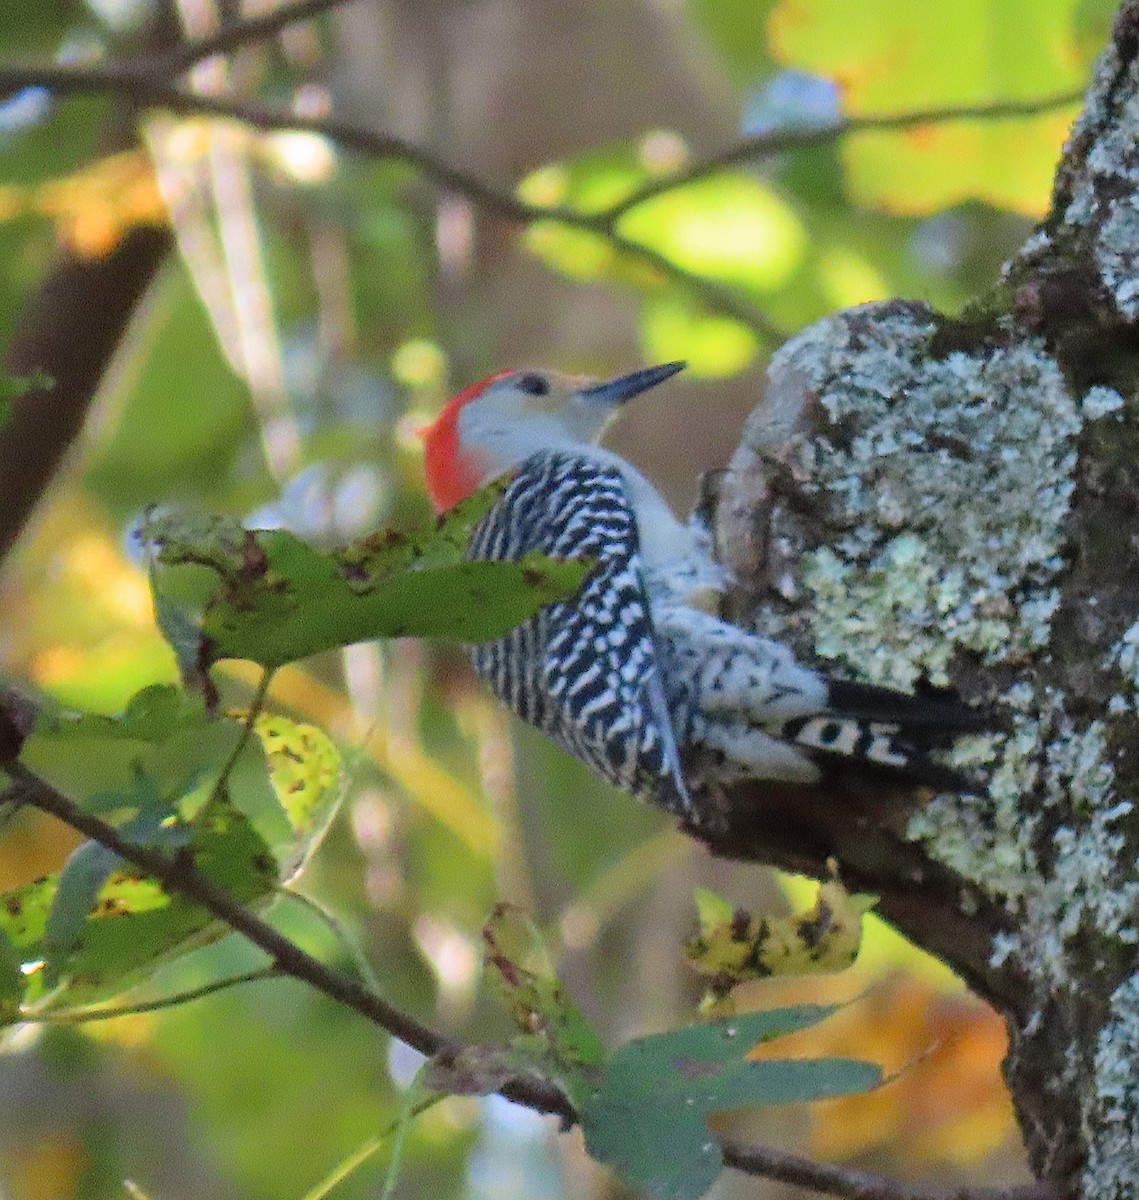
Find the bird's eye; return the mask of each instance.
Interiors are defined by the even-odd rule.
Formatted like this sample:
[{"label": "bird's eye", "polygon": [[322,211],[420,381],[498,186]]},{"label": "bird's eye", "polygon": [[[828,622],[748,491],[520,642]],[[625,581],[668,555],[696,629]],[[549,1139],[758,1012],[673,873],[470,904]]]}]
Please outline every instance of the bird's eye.
[{"label": "bird's eye", "polygon": [[534,396],[543,396],[549,394],[550,386],[548,380],[536,373],[528,373],[520,376],[516,381],[516,385],[521,391]]}]

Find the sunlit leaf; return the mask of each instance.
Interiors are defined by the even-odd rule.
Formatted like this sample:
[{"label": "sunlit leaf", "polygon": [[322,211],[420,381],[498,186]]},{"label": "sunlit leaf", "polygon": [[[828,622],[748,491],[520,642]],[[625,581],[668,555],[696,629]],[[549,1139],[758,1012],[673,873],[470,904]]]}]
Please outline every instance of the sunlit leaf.
[{"label": "sunlit leaf", "polygon": [[551,221],[537,221],[525,232],[525,245],[539,258],[549,266],[564,273],[570,278],[585,281],[601,278],[613,270],[618,262],[618,256],[611,243],[602,235]]},{"label": "sunlit leaf", "polygon": [[706,179],[649,199],[621,217],[618,231],[635,241],[658,250],[674,262],[690,271],[762,294],[780,286],[801,263],[807,247],[806,234],[795,212],[769,188],[750,176],[734,172]]},{"label": "sunlit leaf", "polygon": [[[63,714],[41,717],[39,725],[23,744],[20,761],[74,801],[105,811],[118,795],[123,807],[138,809],[149,794],[172,798],[179,804],[203,784],[215,777],[236,748],[241,735],[241,724],[231,718],[209,716],[199,700],[170,685],[155,685],[137,692],[120,718],[88,714]],[[152,783],[155,793],[140,791],[137,785],[140,775]]]},{"label": "sunlit leaf", "polygon": [[[169,895],[160,884],[99,847],[81,846],[82,871],[51,876],[0,896],[0,929],[9,936],[22,960],[42,964],[29,974],[25,1002],[58,1008],[93,1003],[124,991],[169,959],[223,936],[229,930],[198,905],[179,894]],[[172,832],[170,840],[182,840],[200,871],[247,904],[268,898],[277,886],[277,866],[267,847],[243,815],[228,806],[217,805],[192,829]]]},{"label": "sunlit leaf", "polygon": [[282,880],[286,882],[298,872],[318,845],[336,812],[343,794],[340,755],[327,735],[314,726],[295,722],[281,716],[261,713],[254,721],[254,730],[263,748],[272,788],[292,827],[287,846],[272,845],[281,861]]},{"label": "sunlit leaf", "polygon": [[630,146],[583,154],[569,162],[548,164],[531,173],[518,186],[518,196],[529,203],[545,207],[560,206],[586,213],[602,211],[623,200],[652,177],[652,173],[639,148]]},{"label": "sunlit leaf", "polygon": [[[837,78],[843,86],[846,112],[856,116],[952,105],[970,105],[1002,100],[1030,100],[1076,88],[1085,81],[1088,63],[1077,42],[1073,21],[1080,0],[966,0],[951,6],[907,6],[879,0],[860,6],[856,20],[843,0],[782,0],[770,17],[771,48],[785,64]],[[1047,205],[1055,163],[1076,108],[1072,109],[1019,120],[953,122],[895,133],[864,134],[845,140],[843,153],[851,188],[858,203],[913,215],[930,212],[972,197],[1037,216]]]},{"label": "sunlit leaf", "polygon": [[744,324],[730,317],[709,313],[698,304],[677,293],[671,292],[647,298],[641,310],[641,336],[644,353],[648,362],[681,359],[687,362],[689,374],[709,378],[724,378],[737,374],[749,365],[757,353],[759,344],[755,333]]},{"label": "sunlit leaf", "polygon": [[[144,540],[156,550],[155,589],[160,595],[167,589],[162,568],[208,567],[218,578],[201,611],[202,642],[196,658],[200,666],[224,658],[245,658],[273,667],[332,648],[383,637],[418,636],[477,642],[500,636],[551,602],[569,596],[578,589],[590,564],[529,555],[517,563],[466,561],[461,555],[475,514],[499,495],[493,484],[433,531],[416,537],[389,532],[376,534],[342,551],[324,555],[284,530],[246,530],[229,517],[175,513],[149,519],[143,531]],[[183,640],[184,626],[172,632]]]},{"label": "sunlit leaf", "polygon": [[836,1010],[828,1007],[804,1006],[748,1014],[734,1019],[705,1023],[624,1044],[605,1066],[600,1086],[589,1096],[582,1118],[587,1147],[593,1156],[613,1167],[625,1181],[648,1190],[659,1200],[699,1200],[714,1182],[723,1166],[719,1145],[707,1127],[709,1114],[731,1108],[820,1099],[869,1089],[881,1082],[881,1070],[872,1064],[840,1058],[750,1061],[746,1056],[755,1045],[817,1024]]}]

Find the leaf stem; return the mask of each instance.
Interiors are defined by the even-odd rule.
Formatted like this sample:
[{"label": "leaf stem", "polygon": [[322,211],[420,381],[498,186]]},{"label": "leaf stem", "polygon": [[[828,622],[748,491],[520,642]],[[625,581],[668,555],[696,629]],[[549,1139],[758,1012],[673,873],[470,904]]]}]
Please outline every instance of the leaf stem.
[{"label": "leaf stem", "polygon": [[214,994],[238,985],[282,976],[284,972],[274,963],[265,967],[238,975],[231,976],[197,987],[152,1000],[111,1007],[83,1009],[68,1011],[20,1014],[20,1021],[26,1023],[73,1025],[134,1015],[166,1009]]},{"label": "leaf stem", "polygon": [[[396,1181],[407,1128],[413,1119],[445,1098],[445,1094],[435,1093],[405,1105],[400,1115],[378,1134],[364,1143],[354,1152],[345,1159],[323,1180],[305,1194],[302,1200],[324,1200],[330,1192],[384,1146],[385,1142],[394,1134],[397,1138],[392,1147],[392,1157],[380,1200],[389,1197]],[[415,1092],[414,1086],[409,1092],[409,1101]]]}]

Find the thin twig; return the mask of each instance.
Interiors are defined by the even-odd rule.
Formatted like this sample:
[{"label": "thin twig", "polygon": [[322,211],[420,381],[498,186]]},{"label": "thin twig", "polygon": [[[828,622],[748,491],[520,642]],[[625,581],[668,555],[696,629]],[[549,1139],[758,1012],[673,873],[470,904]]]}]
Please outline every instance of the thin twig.
[{"label": "thin twig", "polygon": [[548,220],[604,237],[618,251],[645,264],[699,296],[711,308],[740,320],[768,344],[783,340],[786,332],[734,291],[680,265],[662,253],[619,232],[620,217],[653,197],[737,164],[863,132],[905,128],[970,119],[1009,119],[1034,115],[1075,101],[1074,92],[1032,101],[924,110],[879,117],[855,118],[809,128],[775,131],[749,138],[712,157],[656,179],[608,208],[591,214],[567,207],[535,205],[453,166],[418,145],[390,134],[368,130],[333,117],[300,115],[277,108],[230,98],[188,92],[132,63],[97,66],[0,67],[0,95],[26,87],[43,86],[59,96],[116,90],[137,102],[167,108],[171,111],[228,117],[264,131],[291,129],[321,134],[346,149],[371,157],[393,159],[410,165],[439,188],[461,195],[490,215],[521,226]]},{"label": "thin twig", "polygon": [[232,751],[218,775],[206,806],[209,810],[226,793],[229,777],[252,736],[257,719],[263,708],[275,671],[273,667],[264,667],[243,722],[241,731]]},{"label": "thin twig", "polygon": [[[89,814],[19,762],[5,763],[4,772],[26,786],[25,802],[53,816],[141,868],[169,890],[187,896],[270,955],[280,972],[304,981],[335,1000],[346,1005],[429,1057],[451,1045],[441,1034],[384,1000],[359,980],[308,955],[207,876],[185,855],[170,856],[147,846],[130,843],[114,827]],[[561,1091],[553,1085],[528,1077],[510,1082],[501,1089],[501,1095],[541,1112],[557,1114],[565,1121],[576,1121],[576,1115]]]},{"label": "thin twig", "polygon": [[138,60],[139,67],[146,72],[156,74],[179,75],[211,56],[231,52],[252,42],[270,37],[291,25],[313,19],[329,10],[350,3],[354,0],[295,0],[259,16],[227,21],[213,34],[184,44],[166,54]]},{"label": "thin twig", "polygon": [[985,104],[919,109],[890,114],[844,118],[831,122],[768,130],[739,140],[717,154],[702,158],[650,181],[604,211],[605,218],[614,222],[633,208],[663,193],[699,181],[730,167],[832,142],[862,133],[901,131],[932,125],[974,120],[995,121],[1029,118],[1077,103],[1083,98],[1083,90],[1076,90],[1024,101],[996,101]]},{"label": "thin twig", "polygon": [[26,1023],[59,1024],[80,1024],[137,1015],[177,1006],[247,983],[280,977],[284,974],[276,964],[271,965],[238,975],[226,977],[209,983],[152,1000],[113,1006],[56,1012],[49,1010],[42,1013],[21,1013],[19,1020]]},{"label": "thin twig", "polygon": [[949,1190],[923,1189],[888,1178],[848,1168],[818,1162],[773,1149],[750,1146],[731,1139],[723,1139],[721,1147],[726,1165],[747,1174],[794,1185],[819,1193],[848,1200],[1065,1200],[1066,1193],[1053,1184],[1043,1181],[1025,1185],[1002,1188],[986,1187],[967,1187]]}]

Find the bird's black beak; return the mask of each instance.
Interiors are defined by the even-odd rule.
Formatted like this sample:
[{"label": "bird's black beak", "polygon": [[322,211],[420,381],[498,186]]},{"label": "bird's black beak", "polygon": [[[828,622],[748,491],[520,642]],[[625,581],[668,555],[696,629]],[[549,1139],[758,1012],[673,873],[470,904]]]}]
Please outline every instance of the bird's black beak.
[{"label": "bird's black beak", "polygon": [[612,379],[584,390],[581,394],[584,399],[608,407],[614,407],[651,388],[656,386],[685,368],[686,362],[678,361],[641,369]]}]

